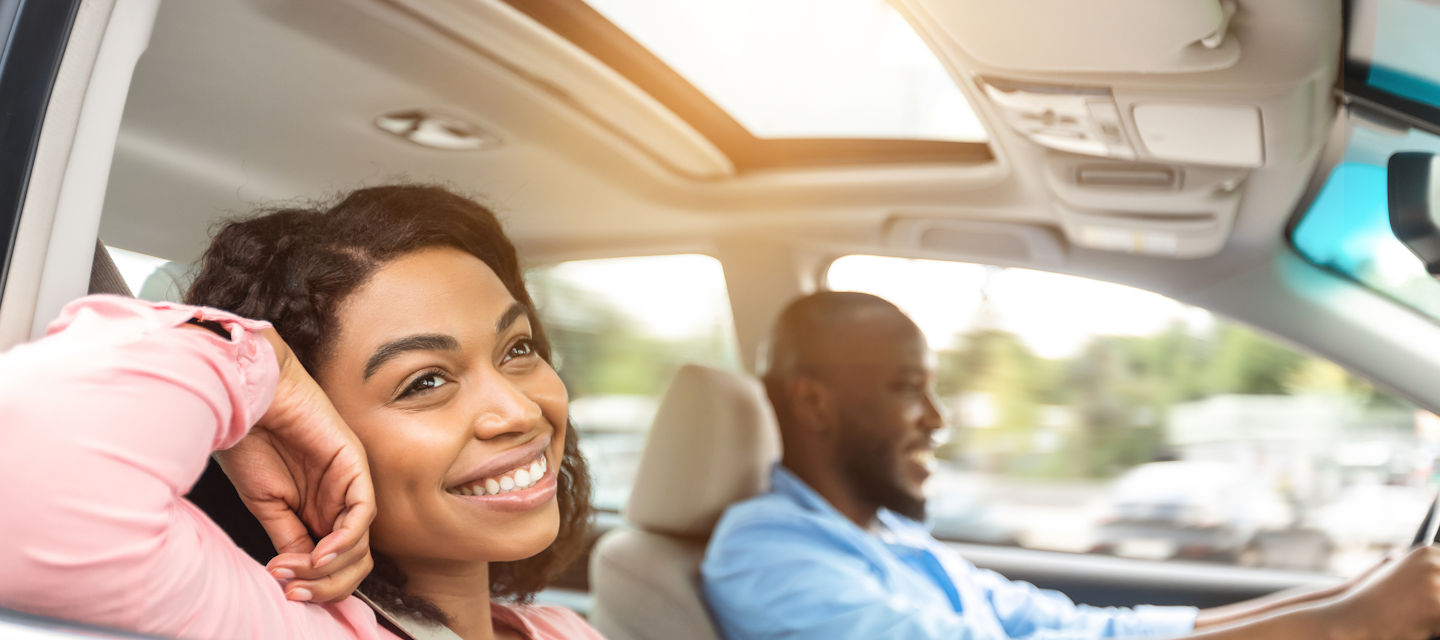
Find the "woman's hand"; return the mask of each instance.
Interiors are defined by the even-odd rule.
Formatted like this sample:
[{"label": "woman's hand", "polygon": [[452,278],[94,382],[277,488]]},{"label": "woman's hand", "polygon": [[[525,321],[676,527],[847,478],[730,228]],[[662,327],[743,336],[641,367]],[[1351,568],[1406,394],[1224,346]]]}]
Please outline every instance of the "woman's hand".
[{"label": "woman's hand", "polygon": [[[263,526],[279,554],[266,566],[273,576],[285,582],[286,598],[301,601],[337,601],[349,596],[373,567],[368,546],[368,529],[376,513],[368,465],[362,445],[335,410],[326,396],[273,328],[264,332],[275,351],[281,374],[271,406],[247,436],[230,449],[216,453],[216,458],[246,505]],[[322,538],[313,544],[311,534]]]}]

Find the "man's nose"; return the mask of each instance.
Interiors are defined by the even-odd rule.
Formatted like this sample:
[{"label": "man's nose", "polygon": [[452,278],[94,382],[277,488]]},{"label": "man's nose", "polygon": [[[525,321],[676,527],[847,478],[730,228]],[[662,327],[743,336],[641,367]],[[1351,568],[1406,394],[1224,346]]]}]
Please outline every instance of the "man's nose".
[{"label": "man's nose", "polygon": [[949,443],[954,435],[954,431],[950,428],[951,422],[948,408],[936,397],[934,392],[926,393],[926,410],[921,422],[922,428],[928,433],[932,447],[939,447]]},{"label": "man's nose", "polygon": [[936,431],[945,428],[948,421],[940,401],[933,391],[927,391],[925,395],[924,406],[924,411],[921,422],[921,426],[930,431]]}]

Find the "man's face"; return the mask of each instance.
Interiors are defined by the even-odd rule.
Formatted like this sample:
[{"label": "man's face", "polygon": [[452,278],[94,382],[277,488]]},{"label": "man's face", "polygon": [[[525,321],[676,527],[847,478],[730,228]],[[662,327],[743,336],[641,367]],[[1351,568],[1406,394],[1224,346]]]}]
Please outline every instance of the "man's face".
[{"label": "man's face", "polygon": [[906,317],[888,314],[860,321],[847,340],[849,354],[840,354],[826,379],[835,399],[836,460],[852,493],[864,501],[921,521],[925,515],[923,485],[934,465],[932,434],[945,426],[931,393],[935,361],[920,331]]}]

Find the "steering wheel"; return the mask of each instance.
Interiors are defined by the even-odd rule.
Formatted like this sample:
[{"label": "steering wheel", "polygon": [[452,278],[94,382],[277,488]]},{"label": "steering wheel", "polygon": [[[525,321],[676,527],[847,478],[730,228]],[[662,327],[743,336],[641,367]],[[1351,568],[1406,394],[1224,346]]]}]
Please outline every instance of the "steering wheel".
[{"label": "steering wheel", "polygon": [[[1440,492],[1437,495],[1420,526],[1412,543],[1412,549],[1440,542]],[[1433,638],[1430,640],[1440,640],[1440,638]]]},{"label": "steering wheel", "polygon": [[1437,495],[1420,526],[1412,543],[1412,548],[1429,545],[1440,541],[1440,494]]}]

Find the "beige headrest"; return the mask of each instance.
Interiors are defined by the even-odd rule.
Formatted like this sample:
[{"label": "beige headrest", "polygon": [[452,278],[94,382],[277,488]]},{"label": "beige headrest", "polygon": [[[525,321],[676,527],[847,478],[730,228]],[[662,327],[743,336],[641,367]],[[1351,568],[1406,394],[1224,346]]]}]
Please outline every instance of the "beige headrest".
[{"label": "beige headrest", "polygon": [[768,469],[780,456],[780,441],[774,415],[759,381],[750,376],[696,365],[685,365],[677,372],[660,405],[638,467],[635,484],[624,513],[629,523],[641,529],[663,534],[706,538],[728,504],[753,496],[768,487]]}]

